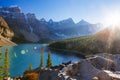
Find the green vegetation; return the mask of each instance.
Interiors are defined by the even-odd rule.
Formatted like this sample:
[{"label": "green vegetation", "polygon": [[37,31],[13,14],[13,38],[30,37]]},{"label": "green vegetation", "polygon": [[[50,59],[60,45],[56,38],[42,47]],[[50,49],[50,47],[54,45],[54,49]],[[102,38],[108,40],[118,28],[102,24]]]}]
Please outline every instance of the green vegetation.
[{"label": "green vegetation", "polygon": [[3,80],[3,69],[2,58],[2,53],[0,53],[0,65],[1,63],[0,68],[0,80]]},{"label": "green vegetation", "polygon": [[0,80],[3,80],[3,76],[4,77],[8,78],[9,76],[9,66],[10,62],[9,64],[9,58],[8,49],[6,49],[4,58],[2,55],[4,54],[0,53]]},{"label": "green vegetation", "polygon": [[90,54],[91,53],[92,54],[102,52],[106,52],[107,51],[106,46],[108,44],[104,41],[96,37],[92,36],[85,36],[81,37],[75,38],[63,40],[56,42],[50,44],[49,47],[54,50],[66,50],[64,51],[68,50],[66,51],[72,51],[80,53],[84,53],[84,55]]},{"label": "green vegetation", "polygon": [[41,48],[40,57],[40,67],[44,67],[44,47]]},{"label": "green vegetation", "polygon": [[32,69],[32,64],[30,64],[29,66],[29,70],[30,72],[33,68]]},{"label": "green vegetation", "polygon": [[50,51],[48,53],[47,65],[46,67],[50,68],[51,66],[52,68],[52,63]]},{"label": "green vegetation", "polygon": [[9,77],[9,69],[8,71],[9,67],[9,58],[8,49],[6,49],[4,62],[4,75],[5,77]]},{"label": "green vegetation", "polygon": [[19,36],[15,34],[14,35],[12,38],[12,41],[19,44],[22,43],[32,43],[30,41],[26,40],[25,40],[24,36],[20,35]]}]

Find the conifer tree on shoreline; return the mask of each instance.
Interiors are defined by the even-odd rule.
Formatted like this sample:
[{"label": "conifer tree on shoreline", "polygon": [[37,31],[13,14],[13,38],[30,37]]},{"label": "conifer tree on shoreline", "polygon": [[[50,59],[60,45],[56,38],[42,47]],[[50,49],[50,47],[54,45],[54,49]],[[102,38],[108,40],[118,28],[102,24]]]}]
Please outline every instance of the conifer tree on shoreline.
[{"label": "conifer tree on shoreline", "polygon": [[4,62],[4,76],[8,78],[9,76],[9,58],[8,49],[6,49]]},{"label": "conifer tree on shoreline", "polygon": [[52,66],[51,54],[49,50],[48,54],[47,65],[46,67],[51,68],[49,67],[53,67]]},{"label": "conifer tree on shoreline", "polygon": [[3,67],[2,60],[3,62],[2,57],[2,53],[0,53],[0,65],[1,63],[0,68],[0,80],[3,80]]},{"label": "conifer tree on shoreline", "polygon": [[29,66],[29,70],[30,72],[33,68],[32,69],[32,64],[30,64]]},{"label": "conifer tree on shoreline", "polygon": [[44,47],[42,47],[40,51],[40,67],[44,67]]}]

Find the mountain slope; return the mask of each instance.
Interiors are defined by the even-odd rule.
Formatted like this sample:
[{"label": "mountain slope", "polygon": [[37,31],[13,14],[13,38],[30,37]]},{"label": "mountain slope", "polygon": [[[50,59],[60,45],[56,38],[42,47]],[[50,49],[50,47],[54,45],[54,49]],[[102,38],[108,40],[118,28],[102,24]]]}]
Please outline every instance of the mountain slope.
[{"label": "mountain slope", "polygon": [[78,23],[77,24],[71,19],[73,18],[69,18],[61,21],[56,22],[51,19],[48,21],[47,21],[43,18],[39,20],[39,19],[36,18],[35,14],[31,13],[25,14],[23,13],[20,7],[16,6],[11,6],[13,7],[0,7],[0,14],[5,20],[8,24],[11,29],[14,33],[15,34],[13,38],[13,41],[18,43],[33,42],[45,43],[58,40],[80,36],[92,34],[100,30],[101,26],[102,25],[96,24],[91,24],[83,20],[82,20]]},{"label": "mountain slope", "polygon": [[120,53],[120,36],[119,38],[120,32],[120,28],[118,27],[111,27],[113,26],[109,27],[93,35],[80,37],[78,38],[68,39],[56,42],[50,44],[49,47],[53,49],[61,49],[71,51],[75,51],[86,54],[95,53],[105,52],[112,53]]},{"label": "mountain slope", "polygon": [[14,46],[17,45],[13,42],[7,39],[2,36],[0,36],[0,46]]},{"label": "mountain slope", "polygon": [[0,16],[0,35],[2,35],[2,36],[7,38],[7,39],[11,40],[14,35],[13,31],[11,30],[5,20]]},{"label": "mountain slope", "polygon": [[53,32],[57,34],[55,35],[61,36],[64,38],[62,39],[75,37],[89,35],[97,32],[101,30],[102,26],[101,24],[93,24],[89,23],[84,20],[82,20],[78,23],[74,23],[72,19],[70,18],[59,22],[52,23],[54,24],[50,25],[55,27],[52,27],[54,31]]},{"label": "mountain slope", "polygon": [[11,41],[10,41],[14,35],[13,31],[10,29],[8,25],[2,17],[0,15],[0,46],[10,46],[17,45]]}]

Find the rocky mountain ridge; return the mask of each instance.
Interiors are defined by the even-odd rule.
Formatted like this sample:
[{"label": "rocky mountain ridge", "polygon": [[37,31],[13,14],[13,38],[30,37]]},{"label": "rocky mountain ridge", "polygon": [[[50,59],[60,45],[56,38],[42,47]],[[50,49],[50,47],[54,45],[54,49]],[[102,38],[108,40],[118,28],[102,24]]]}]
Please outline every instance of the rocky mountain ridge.
[{"label": "rocky mountain ridge", "polygon": [[15,43],[11,42],[11,40],[14,35],[13,31],[10,29],[8,25],[2,17],[0,15],[0,46],[4,46],[17,45]]},{"label": "rocky mountain ridge", "polygon": [[8,25],[2,17],[0,15],[0,35],[2,35],[2,36],[11,40],[14,35],[13,31],[10,29]]},{"label": "rocky mountain ridge", "polygon": [[[0,14],[5,20],[8,24],[11,29],[12,29],[15,34],[14,39],[13,37],[13,41],[17,41],[19,38],[19,40],[24,42],[25,41],[34,42],[38,42],[42,43],[47,42],[58,40],[68,38],[79,36],[87,35],[92,34],[100,30],[102,25],[100,24],[91,24],[83,20],[80,21],[80,23],[75,24],[73,20],[71,18],[57,22],[56,22],[51,19],[48,21],[47,21],[43,18],[39,20],[39,19],[36,18],[35,14],[32,13],[24,14],[20,7],[16,6],[12,6],[10,7],[0,7]],[[82,24],[84,23],[84,25],[80,25]],[[88,24],[85,24],[86,23]]]}]

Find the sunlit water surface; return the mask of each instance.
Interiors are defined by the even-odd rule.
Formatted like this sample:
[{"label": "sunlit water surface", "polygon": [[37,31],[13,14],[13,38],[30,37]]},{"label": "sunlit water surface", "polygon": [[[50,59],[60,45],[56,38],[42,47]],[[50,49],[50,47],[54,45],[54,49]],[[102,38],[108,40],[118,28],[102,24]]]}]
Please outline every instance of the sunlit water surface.
[{"label": "sunlit water surface", "polygon": [[[40,64],[40,53],[41,47],[45,46],[44,55],[44,66],[46,66],[46,62],[49,49],[47,48],[47,44],[20,44],[22,45],[12,46],[6,47],[2,47],[0,48],[0,52],[5,53],[5,49],[8,48],[9,52],[10,68],[9,67],[10,75],[10,76],[14,77],[15,76],[22,75],[25,70],[28,70],[30,64],[32,64],[33,68],[37,68]],[[78,61],[83,58],[81,58],[75,55],[63,52],[55,52],[51,51],[51,56],[53,64],[54,65],[58,65],[62,63],[63,62],[73,61],[72,62]]]}]

